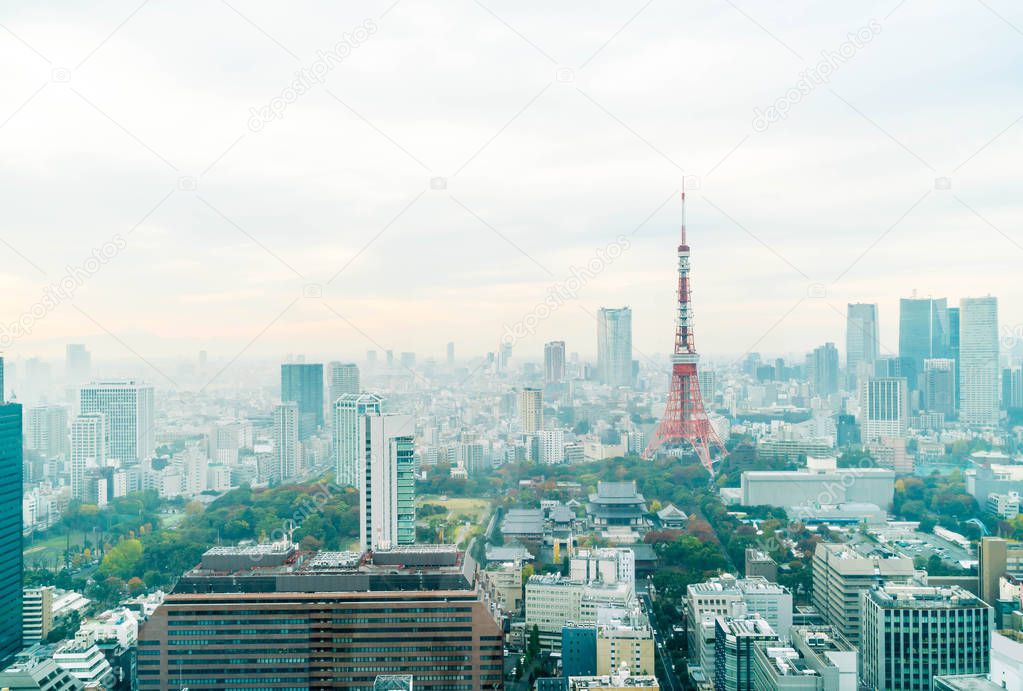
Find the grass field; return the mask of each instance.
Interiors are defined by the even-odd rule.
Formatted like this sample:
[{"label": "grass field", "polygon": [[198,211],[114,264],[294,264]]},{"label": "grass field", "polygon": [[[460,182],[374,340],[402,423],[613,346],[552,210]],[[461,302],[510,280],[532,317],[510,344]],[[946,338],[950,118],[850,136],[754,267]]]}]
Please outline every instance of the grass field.
[{"label": "grass field", "polygon": [[483,520],[490,508],[490,500],[478,498],[450,498],[442,500],[438,495],[417,496],[417,505],[430,504],[444,506],[448,511],[448,520],[460,515],[466,515],[475,522]]}]

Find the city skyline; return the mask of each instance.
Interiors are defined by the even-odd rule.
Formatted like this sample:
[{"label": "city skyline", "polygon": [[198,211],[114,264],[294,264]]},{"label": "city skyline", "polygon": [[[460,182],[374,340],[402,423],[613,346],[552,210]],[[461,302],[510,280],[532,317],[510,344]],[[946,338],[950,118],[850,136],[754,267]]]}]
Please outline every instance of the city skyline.
[{"label": "city skyline", "polygon": [[[413,4],[371,4],[346,10],[324,7],[317,23],[267,5],[251,6],[242,18],[225,7],[201,13],[203,30],[190,47],[191,60],[172,62],[174,28],[193,15],[149,6],[82,13],[72,28],[29,7],[15,9],[5,23],[17,36],[1,46],[14,77],[0,104],[0,140],[15,161],[33,157],[39,164],[12,176],[11,227],[3,276],[13,313],[7,324],[41,301],[44,314],[26,335],[4,343],[7,357],[58,354],[69,341],[87,341],[98,358],[225,352],[222,358],[283,353],[296,334],[326,356],[333,343],[352,343],[336,356],[349,359],[373,346],[442,354],[449,340],[466,352],[486,352],[557,285],[594,259],[602,270],[519,345],[538,352],[545,341],[585,342],[600,306],[629,303],[635,311],[635,347],[647,354],[662,352],[673,296],[665,287],[675,269],[669,255],[680,223],[676,196],[687,176],[701,349],[707,357],[757,350],[796,353],[837,338],[846,302],[879,303],[882,346],[896,347],[896,300],[913,292],[949,297],[999,295],[1006,325],[1023,324],[1023,294],[1011,279],[1016,260],[1013,154],[1022,135],[1011,115],[1022,109],[1011,78],[1020,61],[1010,23],[978,3],[941,3],[934,11],[892,2],[854,8],[806,7],[797,24],[780,9],[759,7],[748,16],[726,5],[698,9],[644,6],[572,14],[572,31],[566,31],[567,7],[546,22],[531,8],[447,8],[444,25],[467,28],[449,39],[477,56],[472,65],[453,63],[435,46],[411,61],[416,31],[439,20]],[[377,27],[324,80],[271,120],[246,122],[325,51],[369,19]],[[771,123],[764,114],[828,54],[839,53],[860,32],[832,76]],[[71,272],[75,295],[46,308],[47,287],[90,260],[97,271]],[[225,35],[244,61],[198,72]],[[63,208],[44,218],[23,206],[58,189]],[[936,54],[932,42],[954,36],[970,59]],[[496,95],[472,110],[460,106],[467,89]],[[101,175],[80,162],[98,151],[110,160]],[[622,237],[629,245],[611,262],[599,258]],[[376,80],[398,60],[403,66],[381,90]],[[122,93],[123,81],[147,85],[140,93]],[[721,53],[740,43],[757,47],[749,53]],[[793,149],[801,152],[798,165],[779,164]],[[164,103],[191,104],[171,116]],[[434,262],[429,272],[417,270],[428,253]],[[142,79],[139,68],[168,76]],[[398,110],[389,93],[405,93]],[[644,79],[616,79],[625,70]],[[468,330],[461,315],[476,314]]]}]

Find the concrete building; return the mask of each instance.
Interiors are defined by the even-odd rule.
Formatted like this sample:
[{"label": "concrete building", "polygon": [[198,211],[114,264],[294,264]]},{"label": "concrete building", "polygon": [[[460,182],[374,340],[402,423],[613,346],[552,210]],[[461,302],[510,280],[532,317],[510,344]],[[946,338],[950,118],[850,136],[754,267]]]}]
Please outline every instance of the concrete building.
[{"label": "concrete building", "polygon": [[1012,492],[1023,493],[1023,465],[992,463],[986,463],[966,470],[965,475],[967,492],[971,494],[982,506],[986,504],[988,496],[992,493],[1007,494]]},{"label": "concrete building", "polygon": [[888,584],[876,586],[862,593],[862,614],[860,644],[861,656],[861,681],[869,688],[893,691],[930,689],[933,676],[943,675],[982,674],[988,672],[993,618],[993,610],[976,596],[958,587],[944,588]]},{"label": "concrete building", "polygon": [[895,473],[892,469],[876,468],[834,468],[818,470],[803,469],[794,471],[746,471],[741,474],[740,485],[741,503],[746,506],[767,505],[785,507],[844,504],[849,503],[872,504],[885,508],[890,507],[894,496]]},{"label": "concrete building", "polygon": [[84,499],[85,485],[85,473],[88,468],[104,467],[106,463],[106,429],[105,416],[101,413],[81,414],[72,422],[70,437],[70,479],[72,498]]},{"label": "concrete building", "polygon": [[569,579],[587,582],[599,581],[608,584],[625,583],[633,587],[635,586],[635,556],[632,548],[597,548],[586,550],[581,550],[575,555],[571,557],[569,564]]},{"label": "concrete building", "polygon": [[304,441],[313,436],[324,426],[324,388],[323,365],[310,363],[286,363],[281,365],[281,403],[296,403],[298,410],[298,427],[299,441]]},{"label": "concrete building", "polygon": [[336,476],[338,484],[362,489],[360,441],[364,439],[364,417],[382,414],[383,398],[374,394],[345,393],[340,395],[333,403],[334,427],[334,444],[336,464]]},{"label": "concrete building", "polygon": [[757,643],[754,652],[753,688],[757,691],[812,689],[819,691],[858,691],[858,650],[830,626],[817,627],[794,627],[791,631],[791,645],[780,645],[769,643]]},{"label": "concrete building", "polygon": [[526,388],[520,391],[518,395],[518,410],[522,433],[529,435],[537,434],[543,427],[543,406],[542,389]]},{"label": "concrete building", "polygon": [[525,588],[525,618],[526,630],[531,630],[534,626],[538,628],[542,645],[549,649],[555,649],[560,645],[562,629],[568,625],[583,625],[596,626],[598,609],[607,607],[629,609],[635,601],[635,594],[632,587],[626,583],[606,584],[598,582],[589,583],[553,575],[533,575],[527,582]]},{"label": "concrete building", "polygon": [[1017,517],[1020,512],[1020,492],[1009,492],[1004,494],[996,493],[989,493],[985,507],[988,512],[1006,520],[1011,520]]},{"label": "concrete building", "polygon": [[813,562],[813,573],[812,602],[825,621],[852,643],[857,645],[860,634],[861,594],[879,583],[908,583],[914,576],[914,565],[912,560],[907,558],[895,558],[885,559],[863,556],[846,544],[838,543],[821,543],[816,546]]},{"label": "concrete building", "polygon": [[11,691],[83,691],[85,687],[78,679],[60,666],[50,657],[33,654],[30,650],[15,657],[14,664],[0,672],[0,688]]},{"label": "concrete building", "polygon": [[978,567],[979,595],[985,602],[993,605],[1000,597],[1000,579],[1005,576],[1023,577],[1023,543],[1017,542],[995,537],[983,537],[978,545]]},{"label": "concrete building", "polygon": [[53,655],[54,662],[81,682],[87,689],[94,688],[112,689],[115,679],[114,672],[109,662],[96,644],[95,638],[87,633],[78,633],[74,639],[66,642],[57,647]]},{"label": "concrete building", "polygon": [[556,465],[564,463],[565,459],[565,434],[563,429],[544,429],[537,432],[538,450],[539,450],[538,457],[539,462],[544,465]]},{"label": "concrete building", "polygon": [[27,430],[25,438],[26,447],[39,453],[46,459],[67,458],[69,448],[68,411],[66,407],[57,405],[45,405],[28,409]]},{"label": "concrete building", "polygon": [[957,415],[958,409],[957,391],[958,387],[958,373],[956,369],[956,361],[951,358],[924,359],[923,386],[921,408],[927,411],[944,415],[945,419],[952,419]]},{"label": "concrete building", "polygon": [[273,436],[276,462],[273,475],[277,483],[284,483],[297,478],[302,468],[302,449],[299,437],[300,415],[298,404],[294,402],[284,402],[274,408],[273,419]]},{"label": "concrete building", "polygon": [[626,668],[635,674],[650,675],[655,674],[655,643],[653,631],[645,614],[636,608],[628,611],[612,610],[599,610],[596,630],[596,647],[597,675],[614,674]]},{"label": "concrete building", "polygon": [[906,378],[898,377],[870,377],[863,381],[860,395],[861,415],[861,437],[864,442],[876,441],[888,437],[905,437],[907,433],[909,413],[909,391]]},{"label": "concrete building", "polygon": [[594,676],[572,677],[568,679],[567,691],[659,691],[660,686],[656,676],[643,676],[633,675],[626,670],[617,674],[608,676]]},{"label": "concrete building", "polygon": [[332,412],[338,399],[344,394],[357,395],[361,392],[359,367],[353,363],[330,362],[328,366],[329,377],[328,382],[328,395],[327,408]]},{"label": "concrete building", "polygon": [[561,384],[565,382],[566,378],[566,372],[565,368],[566,358],[566,347],[564,341],[553,341],[545,344],[544,353],[544,371],[545,375],[544,380],[547,385]]},{"label": "concrete building", "polygon": [[37,588],[31,588],[23,590],[23,614],[22,618],[23,626],[22,635],[23,645],[27,646],[45,640],[54,625],[53,609],[55,588],[51,585]]},{"label": "concrete building", "polygon": [[746,578],[760,577],[770,582],[777,583],[777,578],[778,566],[776,562],[767,552],[754,548],[746,548],[745,555],[744,571]]},{"label": "concrete building", "polygon": [[361,429],[364,441],[360,448],[364,450],[360,465],[363,490],[360,494],[360,543],[364,549],[388,549],[401,545],[412,545],[415,541],[415,498],[414,417],[407,415],[370,415],[363,418]]},{"label": "concrete building", "polygon": [[597,674],[597,631],[595,626],[581,626],[569,625],[562,628],[562,636],[561,651],[563,676],[566,680],[570,677],[583,676],[592,676]]},{"label": "concrete building", "polygon": [[[448,689],[455,683],[474,689],[503,689],[503,633],[475,585],[476,562],[449,546],[412,547],[373,553],[300,553],[293,546],[221,547],[208,550],[197,567],[186,573],[140,631],[138,669],[138,688],[142,691],[184,688],[235,689],[242,685],[265,688],[370,688],[379,674],[411,674],[419,691]],[[236,627],[240,616],[245,622],[242,635]]]},{"label": "concrete building", "polygon": [[102,380],[82,387],[79,391],[79,415],[98,413],[104,414],[106,439],[106,458],[108,462],[116,459],[123,466],[130,466],[152,458],[155,452],[154,390],[152,386],[136,380]]},{"label": "concrete building", "polygon": [[847,308],[846,341],[846,367],[851,379],[851,383],[855,383],[856,378],[872,372],[874,363],[879,355],[879,328],[877,304],[868,303],[848,303]]}]

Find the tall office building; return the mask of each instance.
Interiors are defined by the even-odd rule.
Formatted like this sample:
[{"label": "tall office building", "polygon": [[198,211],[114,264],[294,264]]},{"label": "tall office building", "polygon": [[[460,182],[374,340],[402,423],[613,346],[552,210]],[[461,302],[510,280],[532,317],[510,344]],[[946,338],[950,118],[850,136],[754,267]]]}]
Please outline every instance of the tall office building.
[{"label": "tall office building", "polygon": [[565,382],[565,359],[566,347],[564,341],[553,341],[545,344],[544,354],[545,374],[545,384],[560,384]]},{"label": "tall office building", "polygon": [[920,407],[929,412],[942,413],[946,419],[953,419],[957,412],[957,397],[956,393],[958,376],[955,359],[951,358],[924,359],[923,395]]},{"label": "tall office building", "polygon": [[358,366],[353,363],[330,362],[329,366],[328,409],[332,411],[338,399],[345,394],[358,394],[360,390],[360,374]]},{"label": "tall office building", "polygon": [[1019,367],[1006,368],[1002,370],[1002,374],[1001,405],[1003,410],[1017,410],[1023,407],[1023,368]]},{"label": "tall office building", "polygon": [[369,414],[360,419],[360,439],[362,484],[363,490],[360,494],[360,543],[363,549],[384,550],[415,543],[415,501],[414,418],[409,415],[383,415]]},{"label": "tall office building", "polygon": [[70,457],[70,473],[72,497],[82,500],[85,496],[85,470],[90,467],[104,467],[106,463],[106,428],[104,415],[100,413],[91,413],[77,416],[71,425]]},{"label": "tall office building", "polygon": [[66,407],[54,405],[31,407],[28,412],[26,447],[38,452],[46,459],[54,459],[67,456],[69,439],[68,434],[68,412]]},{"label": "tall office building", "polygon": [[877,441],[884,438],[905,437],[907,432],[909,410],[908,405],[908,385],[906,379],[901,377],[872,377],[863,382],[861,389],[861,437],[863,442]]},{"label": "tall office building", "polygon": [[543,428],[543,402],[541,389],[525,388],[519,392],[519,415],[523,434],[535,434]]},{"label": "tall office building", "polygon": [[917,379],[922,372],[924,359],[948,357],[950,340],[948,311],[946,298],[902,298],[900,305],[899,355],[912,363],[913,373],[903,372],[902,376],[907,376],[909,388],[914,391],[919,387]]},{"label": "tall office building", "polygon": [[957,586],[944,588],[907,585],[883,584],[862,593],[862,621],[860,642],[861,658],[861,680],[866,688],[896,691],[930,690],[933,676],[985,674],[989,668],[991,631],[993,627],[993,609],[976,596]]},{"label": "tall office building", "polygon": [[381,415],[382,398],[374,394],[366,393],[348,393],[340,396],[334,403],[334,443],[336,467],[336,481],[339,485],[355,487],[362,490],[362,474],[361,469],[363,432],[361,426],[361,420],[368,415]]},{"label": "tall office building", "polygon": [[234,689],[371,689],[378,674],[413,674],[416,691],[446,691],[453,688],[503,690],[503,635],[478,584],[475,560],[447,545],[402,548],[365,556],[349,552],[300,553],[294,546],[277,544],[242,547],[214,547],[206,552],[197,567],[186,573],[139,631],[138,690],[147,691],[188,688],[215,691]]},{"label": "tall office building", "polygon": [[273,426],[276,462],[273,476],[279,482],[285,482],[296,478],[301,468],[301,443],[299,437],[300,418],[299,405],[294,402],[285,402],[275,407],[273,415]]},{"label": "tall office building", "polygon": [[879,355],[878,309],[876,304],[868,303],[848,303],[847,308],[846,351],[846,366],[850,376],[850,381],[855,382],[858,376],[869,376]]},{"label": "tall office building", "polygon": [[715,653],[714,686],[715,691],[753,691],[753,668],[755,643],[760,642],[778,642],[779,637],[766,620],[758,617],[742,618],[735,618],[728,616],[718,616],[715,620]]},{"label": "tall office building", "polygon": [[993,297],[963,298],[960,304],[960,421],[969,424],[992,426],[997,425],[999,417],[998,391],[999,383],[999,351],[997,299]]},{"label": "tall office building", "polygon": [[0,404],[0,554],[4,555],[0,568],[0,668],[6,667],[13,655],[21,649],[23,620],[22,603],[23,594],[22,583],[23,557],[22,544],[23,458],[22,406],[16,403]]},{"label": "tall office building", "polygon": [[91,354],[83,344],[68,344],[66,347],[65,362],[65,374],[67,382],[72,385],[78,386],[88,381],[91,376]]},{"label": "tall office building", "polygon": [[612,387],[631,386],[633,382],[632,369],[632,337],[631,310],[628,306],[621,308],[600,308],[598,315],[598,367],[601,383]]},{"label": "tall office building", "polygon": [[322,364],[299,363],[286,363],[281,365],[281,401],[285,403],[292,402],[298,404],[299,422],[299,440],[303,441],[313,436],[324,426],[324,410],[323,401],[324,391],[323,368]]},{"label": "tall office building", "polygon": [[104,380],[85,385],[80,390],[79,412],[83,415],[98,413],[104,414],[106,428],[106,458],[108,462],[116,460],[123,465],[134,465],[155,455],[154,393],[153,386],[136,380]]},{"label": "tall office building", "polygon": [[908,583],[913,579],[915,570],[913,560],[908,558],[882,558],[862,555],[854,550],[852,546],[842,543],[818,543],[815,549],[812,568],[812,604],[822,615],[826,623],[832,626],[853,644],[858,644],[860,639],[861,609],[861,595],[879,583]]},{"label": "tall office building", "polygon": [[961,327],[961,313],[959,307],[948,307],[949,331],[949,348],[948,357],[955,361],[955,370],[956,374],[955,383],[955,400],[954,407],[958,415],[959,408],[960,390],[959,373],[961,370],[960,347]]},{"label": "tall office building", "polygon": [[831,395],[837,393],[839,388],[839,364],[838,352],[835,344],[830,342],[814,349],[807,359],[808,376],[816,393],[822,396]]}]

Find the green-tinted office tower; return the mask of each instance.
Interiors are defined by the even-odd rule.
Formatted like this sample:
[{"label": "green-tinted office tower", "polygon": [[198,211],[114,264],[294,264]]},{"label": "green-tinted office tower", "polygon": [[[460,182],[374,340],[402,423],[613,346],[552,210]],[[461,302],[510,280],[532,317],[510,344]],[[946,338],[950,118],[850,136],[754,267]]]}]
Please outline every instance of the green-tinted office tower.
[{"label": "green-tinted office tower", "polygon": [[0,554],[5,555],[0,567],[0,662],[5,668],[13,655],[21,649],[22,637],[22,459],[22,408],[19,403],[0,404]]},{"label": "green-tinted office tower", "polygon": [[323,364],[316,364],[298,363],[294,364],[281,364],[281,399],[282,403],[295,402],[299,409],[299,441],[305,440],[317,433],[324,426],[324,391]]}]

